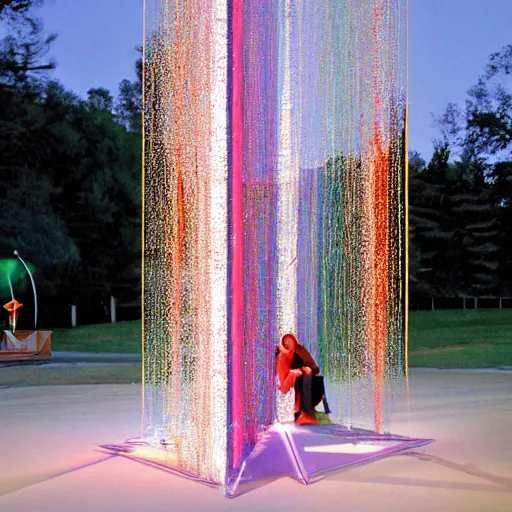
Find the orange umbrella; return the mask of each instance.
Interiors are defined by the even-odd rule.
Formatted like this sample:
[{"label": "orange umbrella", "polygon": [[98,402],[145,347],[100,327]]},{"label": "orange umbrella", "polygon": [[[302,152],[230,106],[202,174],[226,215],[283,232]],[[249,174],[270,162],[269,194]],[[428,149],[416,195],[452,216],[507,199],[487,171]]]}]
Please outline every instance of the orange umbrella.
[{"label": "orange umbrella", "polygon": [[23,304],[14,299],[9,302],[3,305],[5,306],[3,306],[10,314],[10,323],[12,331],[14,332],[16,328],[17,314],[17,310],[21,308]]}]

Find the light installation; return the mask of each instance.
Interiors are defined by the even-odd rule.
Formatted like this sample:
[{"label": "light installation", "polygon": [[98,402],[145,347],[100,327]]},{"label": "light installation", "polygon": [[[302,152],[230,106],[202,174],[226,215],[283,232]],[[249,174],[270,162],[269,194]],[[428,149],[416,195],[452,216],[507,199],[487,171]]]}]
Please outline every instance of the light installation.
[{"label": "light installation", "polygon": [[[144,99],[144,340],[143,443],[126,451],[133,457],[161,465],[205,482],[221,485],[227,497],[243,492],[244,484],[266,476],[288,474],[304,482],[322,470],[358,462],[426,443],[384,434],[390,398],[406,374],[406,0],[145,0]],[[277,391],[274,350],[283,334],[295,333],[321,366],[331,409],[330,425],[297,428],[293,423],[293,398]]]}]

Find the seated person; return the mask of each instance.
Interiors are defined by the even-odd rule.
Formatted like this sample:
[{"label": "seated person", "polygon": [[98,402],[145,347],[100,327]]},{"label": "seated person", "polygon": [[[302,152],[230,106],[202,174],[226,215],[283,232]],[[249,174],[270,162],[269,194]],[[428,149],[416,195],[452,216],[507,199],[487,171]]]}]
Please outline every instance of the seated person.
[{"label": "seated person", "polygon": [[281,392],[286,393],[293,387],[295,391],[295,420],[298,425],[313,425],[318,423],[315,417],[314,407],[324,399],[324,405],[327,414],[329,410],[324,397],[323,377],[316,377],[320,370],[316,363],[305,347],[300,344],[293,334],[285,334],[282,339],[276,351],[277,358],[276,369],[279,380],[279,388]]}]

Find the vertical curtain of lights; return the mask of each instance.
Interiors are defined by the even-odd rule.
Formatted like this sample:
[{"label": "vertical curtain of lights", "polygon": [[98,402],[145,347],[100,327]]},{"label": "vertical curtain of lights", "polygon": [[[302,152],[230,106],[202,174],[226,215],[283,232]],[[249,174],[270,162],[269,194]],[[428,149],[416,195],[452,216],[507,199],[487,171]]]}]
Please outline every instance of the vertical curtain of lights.
[{"label": "vertical curtain of lights", "polygon": [[350,426],[370,426],[379,432],[385,427],[389,392],[405,373],[405,266],[406,0],[145,0],[144,97],[144,223],[143,251],[144,349],[143,435],[150,443],[165,443],[171,467],[206,481],[224,483],[235,477],[261,431],[277,418],[283,400],[275,385],[275,348],[281,335],[292,331],[312,353],[323,370],[333,421]]}]

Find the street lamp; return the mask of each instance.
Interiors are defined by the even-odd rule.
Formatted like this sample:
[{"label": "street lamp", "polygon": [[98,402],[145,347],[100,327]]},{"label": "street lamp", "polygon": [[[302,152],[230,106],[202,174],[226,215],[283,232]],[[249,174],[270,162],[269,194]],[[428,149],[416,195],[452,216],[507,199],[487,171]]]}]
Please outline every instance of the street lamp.
[{"label": "street lamp", "polygon": [[14,253],[18,258],[25,268],[30,278],[32,284],[34,297],[35,318],[34,321],[34,330],[37,330],[37,317],[38,311],[37,296],[35,284],[33,277],[28,267],[24,261],[19,254],[17,250],[15,250]]}]

